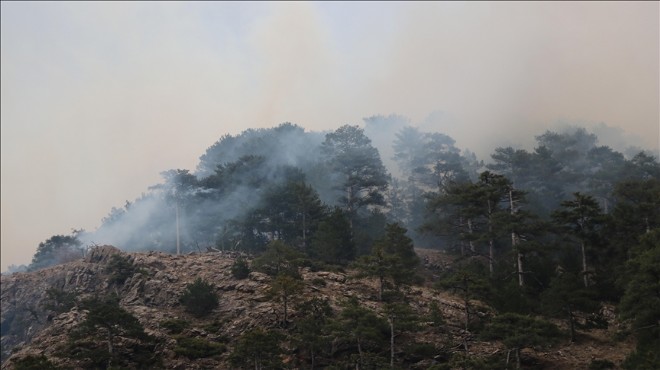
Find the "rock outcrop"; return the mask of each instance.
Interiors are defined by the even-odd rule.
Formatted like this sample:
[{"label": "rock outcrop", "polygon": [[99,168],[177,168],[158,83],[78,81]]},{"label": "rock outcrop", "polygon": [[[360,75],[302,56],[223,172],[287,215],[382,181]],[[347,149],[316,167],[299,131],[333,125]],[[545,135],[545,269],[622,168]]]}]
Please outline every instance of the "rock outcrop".
[{"label": "rock outcrop", "polygon": [[[268,293],[271,276],[252,271],[247,279],[237,280],[230,274],[234,256],[221,253],[174,255],[159,252],[137,253],[125,253],[111,246],[101,246],[93,249],[80,260],[29,273],[17,273],[2,276],[1,291],[2,335],[1,339],[2,369],[11,369],[13,361],[29,355],[44,355],[55,364],[73,368],[82,368],[74,359],[58,357],[58,352],[76,327],[84,320],[86,313],[75,306],[60,313],[47,309],[44,304],[48,301],[47,290],[51,289],[74,294],[78,300],[115,294],[120,298],[120,305],[138,319],[147,334],[158,339],[157,354],[162,361],[162,367],[170,369],[191,369],[228,368],[228,357],[235,340],[244,332],[253,328],[274,328],[280,325],[282,317],[281,306],[272,300]],[[300,271],[303,281],[303,291],[298,297],[312,297],[327,298],[334,309],[338,310],[342,301],[351,296],[358,298],[362,306],[378,310],[381,303],[376,300],[377,290],[376,280],[352,278],[350,273],[319,271],[304,268]],[[445,320],[450,324],[444,334],[422,328],[417,339],[430,343],[441,343],[449,335],[462,336],[460,325],[464,309],[461,300],[445,292],[438,292],[430,287],[416,286],[408,289],[409,305],[420,315],[427,315],[431,302],[437,303]],[[183,330],[185,335],[213,342],[223,342],[228,348],[223,354],[206,358],[192,359],[176,353],[177,341],[163,323],[177,319],[187,321],[190,325]],[[197,278],[201,278],[212,284],[220,300],[219,306],[207,317],[197,318],[186,313],[178,300],[187,286]],[[121,284],[113,280],[113,272],[109,267],[114,255],[127,258],[136,269]],[[505,349],[500,343],[483,343],[473,339],[471,351],[475,353],[491,354]],[[296,308],[290,308],[290,320],[296,320]],[[568,369],[575,365],[575,361],[568,364],[552,367]],[[435,273],[440,264],[434,262]]]}]

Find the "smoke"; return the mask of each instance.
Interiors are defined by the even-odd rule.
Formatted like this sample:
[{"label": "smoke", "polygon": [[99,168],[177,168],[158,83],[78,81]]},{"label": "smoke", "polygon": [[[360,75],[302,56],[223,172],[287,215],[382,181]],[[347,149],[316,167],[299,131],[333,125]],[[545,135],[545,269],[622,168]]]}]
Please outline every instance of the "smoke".
[{"label": "smoke", "polygon": [[[571,122],[599,122],[637,136],[634,146],[657,149],[660,138],[658,50],[659,40],[658,2],[554,3],[208,3],[93,3],[3,2],[1,15],[2,183],[2,259],[6,264],[27,262],[39,242],[73,227],[93,230],[111,207],[133,198],[159,180],[158,173],[167,168],[195,168],[198,154],[223,134],[236,134],[248,128],[270,127],[281,122],[295,122],[319,132],[361,122],[363,117],[393,113],[404,116],[425,132],[442,132],[454,138],[458,147],[471,149],[480,158],[487,158],[495,147],[505,145],[533,146],[533,137],[560,120]],[[389,154],[383,150],[382,159],[389,162]]]}]

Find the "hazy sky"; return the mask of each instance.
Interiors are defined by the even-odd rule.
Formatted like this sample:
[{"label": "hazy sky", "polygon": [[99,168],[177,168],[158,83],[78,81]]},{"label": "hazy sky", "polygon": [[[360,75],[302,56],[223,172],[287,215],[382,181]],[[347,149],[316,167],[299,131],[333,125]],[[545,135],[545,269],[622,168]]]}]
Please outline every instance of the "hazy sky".
[{"label": "hazy sky", "polygon": [[133,200],[160,180],[159,172],[174,168],[195,169],[200,155],[225,133],[236,134],[247,128],[270,127],[289,120],[311,130],[333,129],[347,123],[358,124],[368,115],[396,113],[410,117],[413,123],[422,122],[432,111],[445,111],[453,120],[437,128],[485,158],[494,146],[539,134],[558,120],[605,124],[623,129],[638,140],[637,146],[657,149],[660,138],[659,79],[659,2],[606,2],[370,3],[91,2],[1,2],[1,267],[29,262],[39,242],[79,227],[92,232],[111,208]]}]

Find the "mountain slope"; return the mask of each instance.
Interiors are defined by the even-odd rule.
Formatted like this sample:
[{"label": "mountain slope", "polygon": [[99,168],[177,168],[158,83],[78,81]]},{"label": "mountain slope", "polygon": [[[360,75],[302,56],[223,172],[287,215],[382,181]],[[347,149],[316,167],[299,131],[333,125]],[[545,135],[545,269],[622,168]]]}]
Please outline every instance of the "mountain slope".
[{"label": "mountain slope", "polygon": [[[293,304],[287,330],[281,328],[282,307],[269,296],[270,276],[253,271],[246,280],[236,280],[230,272],[236,256],[228,252],[181,255],[177,256],[158,252],[126,254],[111,246],[95,247],[81,260],[30,273],[18,273],[2,276],[2,369],[11,369],[17,361],[29,355],[36,356],[43,355],[59,366],[83,369],[84,363],[79,359],[63,356],[67,344],[87,315],[87,311],[75,306],[59,314],[45,308],[50,287],[74,293],[78,300],[116,293],[120,299],[120,306],[136,317],[155,342],[153,354],[160,361],[159,368],[178,369],[230,368],[229,358],[241,335],[254,328],[270,329],[286,333],[295,324],[299,314]],[[461,329],[464,308],[461,299],[446,292],[439,292],[427,286],[415,286],[405,291],[411,309],[423,319],[417,332],[400,334],[396,339],[396,356],[406,368],[425,368],[446,363],[452,354],[463,352],[462,340],[468,341],[471,355],[480,358],[505,359],[507,351],[502,343],[481,341],[477,336]],[[613,343],[607,330],[592,330],[580,337],[578,343],[570,344],[565,341],[548,350],[523,350],[523,365],[529,368],[567,369],[588,368],[593,359],[606,360],[618,365],[633,346],[630,342]],[[334,311],[339,313],[343,301],[349,297],[357,297],[361,306],[382,313],[382,303],[378,302],[376,282],[369,279],[353,279],[350,272],[313,271],[304,267],[301,271],[303,282],[302,293],[297,295],[298,299],[315,297],[328,299]],[[197,277],[211,283],[220,299],[219,306],[207,317],[197,318],[186,313],[178,298]],[[221,353],[195,358],[181,349],[187,338],[201,339],[205,343],[217,343]],[[114,282],[116,272],[110,269],[113,254],[130,259],[136,270],[122,283]],[[293,368],[306,368],[304,356],[291,340],[283,340],[284,353],[281,357],[285,364]],[[426,262],[426,275],[431,278],[449,257],[439,252],[420,249],[419,253]],[[413,342],[434,344],[436,351],[426,355],[412,356],[407,345]],[[437,303],[445,322],[443,327],[434,326],[427,318],[432,301]],[[140,356],[129,339],[121,338],[117,346],[127,358]],[[484,320],[496,313],[480,305],[477,315]],[[177,321],[183,325],[181,332],[174,334],[169,324]],[[339,358],[347,349],[340,346],[332,352]]]}]

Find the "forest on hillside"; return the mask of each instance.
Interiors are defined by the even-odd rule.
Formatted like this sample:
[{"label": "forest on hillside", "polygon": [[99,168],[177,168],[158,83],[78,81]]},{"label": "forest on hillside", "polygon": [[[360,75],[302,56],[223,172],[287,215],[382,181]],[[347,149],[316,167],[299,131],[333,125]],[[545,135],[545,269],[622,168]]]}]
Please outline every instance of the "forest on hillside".
[{"label": "forest on hillside", "polygon": [[[576,316],[589,317],[593,326],[603,322],[597,315],[603,302],[616,305],[619,317],[629,324],[629,334],[637,339],[637,349],[626,359],[626,369],[660,368],[660,325],[660,165],[657,158],[643,150],[630,157],[598,143],[598,136],[579,127],[561,132],[547,131],[537,136],[533,150],[508,147],[497,147],[487,161],[478,159],[472,151],[458,149],[450,136],[409,126],[399,127],[386,150],[394,155],[385,159],[369,137],[378,135],[379,125],[388,120],[367,119],[365,128],[348,124],[328,133],[310,132],[289,122],[270,129],[249,129],[238,135],[225,135],[206,150],[195,170],[173,169],[162,173],[163,181],[149,188],[141,197],[111,211],[96,231],[54,236],[40,244],[28,269],[35,270],[77,258],[84,249],[94,244],[111,244],[125,250],[185,253],[219,250],[241,251],[262,261],[294,253],[315,269],[352,267],[381,281],[380,297],[401,285],[420,283],[414,272],[418,263],[410,246],[445,250],[456,257],[451,266],[431,282],[440,288],[454,291],[466,300],[465,330],[480,330],[470,318],[469,301],[478,299],[494,308],[501,318],[482,333],[507,336],[512,327],[539,324],[528,320],[531,315],[566,320],[571,341],[579,327]],[[516,342],[514,334],[502,339]],[[384,162],[397,165],[388,169]],[[519,350],[523,344],[511,344]]]}]

